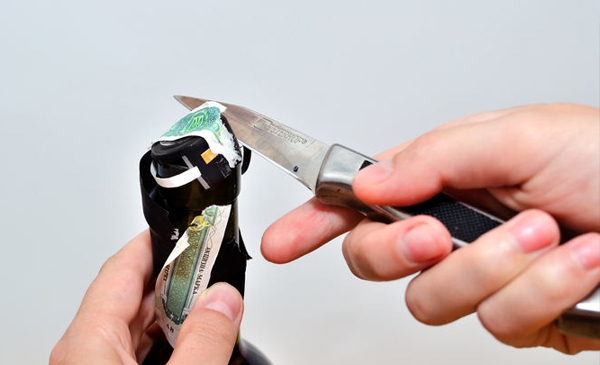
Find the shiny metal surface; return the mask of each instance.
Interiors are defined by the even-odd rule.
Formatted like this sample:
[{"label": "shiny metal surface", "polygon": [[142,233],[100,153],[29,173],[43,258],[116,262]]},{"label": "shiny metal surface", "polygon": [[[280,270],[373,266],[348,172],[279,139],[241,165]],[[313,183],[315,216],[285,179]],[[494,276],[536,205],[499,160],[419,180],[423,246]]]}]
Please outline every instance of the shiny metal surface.
[{"label": "shiny metal surface", "polygon": [[[313,138],[295,130],[272,119],[241,106],[216,101],[227,108],[224,113],[238,140],[251,150],[280,167],[314,192],[321,165],[326,155],[329,146]],[[177,95],[175,97],[178,101],[191,110],[210,100]]]}]

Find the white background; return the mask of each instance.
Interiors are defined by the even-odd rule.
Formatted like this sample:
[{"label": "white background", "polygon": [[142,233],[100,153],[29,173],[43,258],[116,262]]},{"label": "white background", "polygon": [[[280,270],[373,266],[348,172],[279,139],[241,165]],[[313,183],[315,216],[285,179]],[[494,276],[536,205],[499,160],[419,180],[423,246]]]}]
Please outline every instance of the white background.
[{"label": "white background", "polygon": [[[371,155],[416,136],[444,122],[473,113],[523,104],[563,101],[599,106],[600,4],[593,0],[463,1],[381,1],[315,0],[289,2],[234,0],[204,1],[61,1],[3,0],[0,4],[0,196],[2,247],[0,282],[0,364],[45,364],[51,349],[71,321],[85,291],[105,259],[145,227],[139,196],[137,162],[150,143],[186,112],[171,96],[185,94],[245,105],[329,143],[338,142]],[[256,156],[244,180],[240,200],[242,229],[253,258],[249,267],[243,336],[260,347],[277,364],[598,364],[599,353],[586,353],[571,357],[546,349],[514,349],[496,342],[471,316],[444,327],[428,327],[412,319],[404,305],[403,294],[408,279],[387,283],[369,283],[354,278],[346,267],[337,240],[309,256],[285,266],[267,263],[259,254],[260,235],[271,222],[309,197],[308,190]]]}]

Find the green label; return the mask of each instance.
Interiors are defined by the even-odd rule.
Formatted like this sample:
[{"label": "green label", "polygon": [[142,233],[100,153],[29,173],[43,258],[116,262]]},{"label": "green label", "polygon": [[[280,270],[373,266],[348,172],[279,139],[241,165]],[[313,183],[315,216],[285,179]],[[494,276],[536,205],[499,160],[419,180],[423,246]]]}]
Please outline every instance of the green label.
[{"label": "green label", "polygon": [[162,137],[180,137],[199,131],[206,130],[211,132],[219,139],[220,134],[223,127],[221,120],[221,110],[215,106],[208,106],[194,111],[186,115],[172,126]]}]

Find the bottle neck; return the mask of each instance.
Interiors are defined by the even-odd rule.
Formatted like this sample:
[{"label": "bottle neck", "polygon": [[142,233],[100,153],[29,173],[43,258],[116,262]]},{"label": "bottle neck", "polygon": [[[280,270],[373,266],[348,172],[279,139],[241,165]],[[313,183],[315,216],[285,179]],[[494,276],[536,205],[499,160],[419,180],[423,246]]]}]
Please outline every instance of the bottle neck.
[{"label": "bottle neck", "polygon": [[[167,210],[174,211],[190,210],[195,212],[200,211],[211,205],[225,205],[233,203],[236,199],[240,191],[239,181],[241,177],[241,167],[237,165],[230,175],[210,187],[205,188],[200,181],[196,179],[182,186],[174,188],[167,188],[159,186],[158,188],[165,201]],[[184,170],[178,165],[170,163],[155,163],[158,177],[168,177],[178,173]]]}]

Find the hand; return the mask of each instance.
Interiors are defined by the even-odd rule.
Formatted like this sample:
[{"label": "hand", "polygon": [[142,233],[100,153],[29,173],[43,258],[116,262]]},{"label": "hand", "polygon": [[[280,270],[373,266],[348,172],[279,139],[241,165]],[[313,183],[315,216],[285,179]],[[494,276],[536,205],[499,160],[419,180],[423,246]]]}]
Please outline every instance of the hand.
[{"label": "hand", "polygon": [[[562,312],[584,298],[600,282],[600,114],[598,109],[570,104],[554,104],[519,107],[472,116],[452,122],[377,156],[380,162],[360,171],[353,181],[354,192],[363,201],[373,204],[399,206],[419,203],[443,190],[464,200],[489,207],[502,205],[520,213],[504,224],[450,255],[452,247],[449,234],[443,225],[432,217],[420,216],[388,225],[369,221],[346,209],[324,206],[313,199],[275,222],[264,234],[261,249],[266,259],[279,263],[288,262],[314,250],[335,237],[350,230],[343,243],[343,253],[352,272],[359,277],[369,280],[394,280],[425,269],[407,286],[406,301],[409,309],[418,320],[431,325],[445,324],[476,311],[483,326],[502,342],[517,347],[547,346],[570,354],[586,349],[600,349],[600,341],[563,336],[552,323]],[[560,234],[557,222],[569,229],[588,233],[580,235],[559,246]]]},{"label": "hand", "polygon": [[[136,237],[105,263],[89,288],[73,321],[52,352],[50,359],[51,365],[80,364],[133,364],[143,360],[154,342],[162,334],[160,328],[154,322],[154,280],[152,280],[152,255],[149,233],[145,232]],[[210,287],[198,300],[181,328],[176,345],[170,360],[169,364],[227,364],[234,346],[242,317],[243,303],[241,296],[236,289],[227,284],[219,283]]]}]

